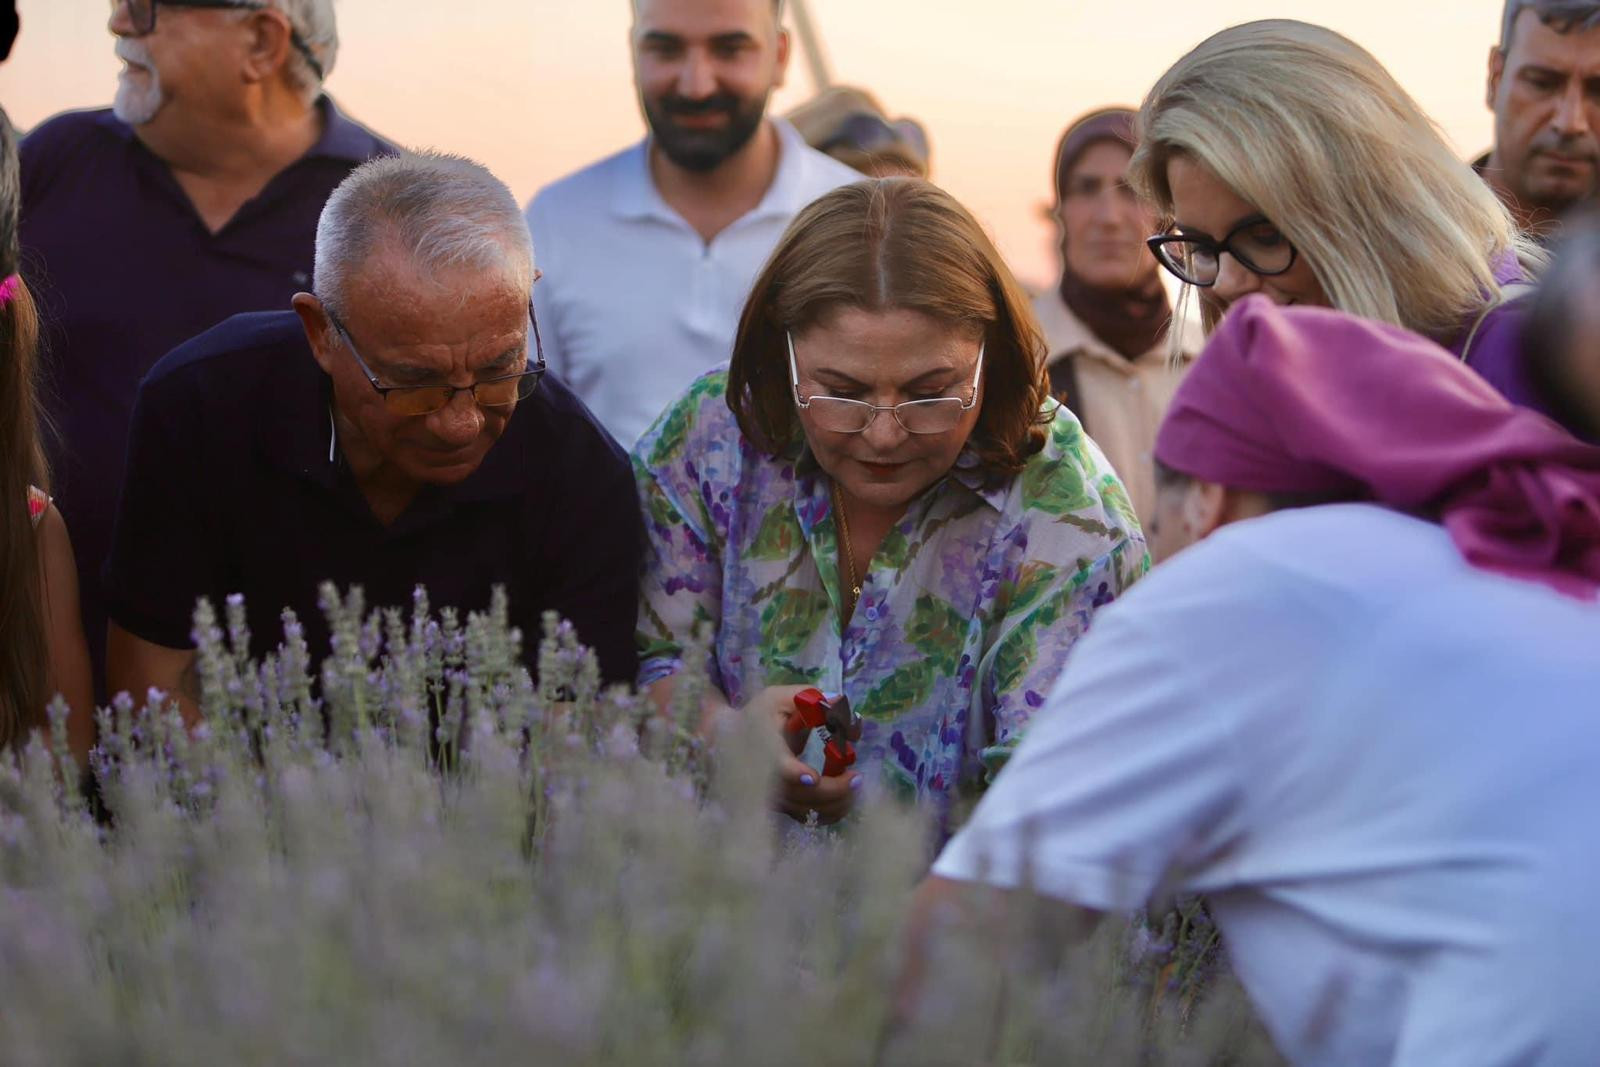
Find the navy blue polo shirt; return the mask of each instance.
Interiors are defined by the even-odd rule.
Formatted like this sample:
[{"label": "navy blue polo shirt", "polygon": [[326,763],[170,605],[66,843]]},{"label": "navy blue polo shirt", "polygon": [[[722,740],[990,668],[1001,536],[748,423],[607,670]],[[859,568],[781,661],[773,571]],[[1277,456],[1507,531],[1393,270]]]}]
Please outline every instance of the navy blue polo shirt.
[{"label": "navy blue polo shirt", "polygon": [[397,149],[340,113],[326,96],[317,103],[325,121],[322,136],[303,157],[278,174],[221,229],[211,234],[169,169],[109,110],[72,112],[55,117],[33,130],[20,144],[22,273],[40,304],[42,321],[42,400],[57,432],[46,442],[53,473],[52,492],[71,533],[80,574],[85,628],[97,669],[103,661],[104,612],[98,576],[109,545],[134,398],[139,382],[162,355],[238,312],[287,308],[294,293],[311,288],[315,225],[329,193],[361,162]]},{"label": "navy blue polo shirt", "polygon": [[519,404],[478,470],[455,486],[426,486],[406,511],[387,527],[376,520],[336,447],[331,419],[332,390],[291,311],[237,315],[176,350],[157,364],[138,391],[122,498],[105,579],[110,616],[126,630],[159,646],[190,647],[194,603],[203,594],[219,607],[231,592],[245,595],[255,655],[273,650],[281,639],[281,608],[297,611],[317,662],[327,654],[327,628],[317,604],[321,582],[362,586],[369,606],[409,607],[416,584],[425,585],[434,608],[484,609],[495,584],[504,585],[532,668],[546,609],[573,621],[583,642],[596,648],[606,680],[633,683],[642,529],[631,466],[621,449],[560,380],[548,374],[533,397]]}]

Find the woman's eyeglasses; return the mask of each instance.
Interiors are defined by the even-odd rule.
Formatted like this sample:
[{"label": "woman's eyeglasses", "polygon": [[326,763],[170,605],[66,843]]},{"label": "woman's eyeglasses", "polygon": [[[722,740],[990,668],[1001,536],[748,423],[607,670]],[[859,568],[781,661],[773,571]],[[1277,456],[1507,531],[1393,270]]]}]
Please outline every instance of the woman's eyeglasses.
[{"label": "woman's eyeglasses", "polygon": [[330,322],[351,353],[363,374],[382,400],[390,414],[421,417],[446,408],[457,392],[470,392],[478,406],[489,408],[511,406],[533,395],[547,369],[532,302],[528,308],[538,359],[534,366],[514,374],[499,376],[461,387],[451,385],[387,386],[382,384],[358,351],[348,331],[330,309],[324,309]]},{"label": "woman's eyeglasses", "polygon": [[801,396],[792,335],[786,333],[792,387],[797,408],[808,413],[816,426],[825,431],[850,434],[865,432],[880,412],[891,412],[898,423],[907,433],[923,435],[945,433],[955,428],[976,403],[984,356],[984,346],[980,345],[969,398],[943,397],[905,402],[897,405],[875,405],[862,401],[825,395]]},{"label": "woman's eyeglasses", "polygon": [[[269,5],[259,0],[110,0],[113,11],[124,2],[128,9],[135,36],[142,37],[155,31],[158,4],[173,7],[216,9],[267,10]],[[299,32],[291,25],[291,44],[301,54],[320,82],[325,76],[323,67]]]},{"label": "woman's eyeglasses", "polygon": [[1265,216],[1256,215],[1241,222],[1219,241],[1200,233],[1164,233],[1149,238],[1146,243],[1161,265],[1185,283],[1204,288],[1214,285],[1219,275],[1221,256],[1226,252],[1252,273],[1266,277],[1280,275],[1288,271],[1296,262],[1297,250]]}]

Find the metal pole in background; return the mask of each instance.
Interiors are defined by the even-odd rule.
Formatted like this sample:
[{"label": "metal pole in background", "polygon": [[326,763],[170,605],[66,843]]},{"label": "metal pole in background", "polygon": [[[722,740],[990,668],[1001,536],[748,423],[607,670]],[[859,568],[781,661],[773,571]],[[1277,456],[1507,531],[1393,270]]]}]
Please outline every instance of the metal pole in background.
[{"label": "metal pole in background", "polygon": [[814,86],[814,92],[819,93],[831,86],[833,81],[823,43],[816,29],[807,0],[790,0],[795,26]]}]

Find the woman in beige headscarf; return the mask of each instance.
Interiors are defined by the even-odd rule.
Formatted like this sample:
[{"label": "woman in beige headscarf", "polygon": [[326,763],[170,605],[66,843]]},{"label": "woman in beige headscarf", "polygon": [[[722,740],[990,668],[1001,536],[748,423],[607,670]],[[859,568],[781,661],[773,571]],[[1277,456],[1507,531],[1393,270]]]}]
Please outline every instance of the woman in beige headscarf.
[{"label": "woman in beige headscarf", "polygon": [[[1173,312],[1156,263],[1144,243],[1159,225],[1153,210],[1139,202],[1124,180],[1134,148],[1134,111],[1111,107],[1088,114],[1069,127],[1058,146],[1055,170],[1056,204],[1051,214],[1060,231],[1063,268],[1059,286],[1037,297],[1033,306],[1047,337],[1052,389],[1077,415],[1127,486],[1137,514],[1146,519],[1154,499],[1150,454],[1156,432],[1182,370],[1173,366],[1167,333]],[[1198,346],[1197,336],[1182,345],[1185,360]]]}]

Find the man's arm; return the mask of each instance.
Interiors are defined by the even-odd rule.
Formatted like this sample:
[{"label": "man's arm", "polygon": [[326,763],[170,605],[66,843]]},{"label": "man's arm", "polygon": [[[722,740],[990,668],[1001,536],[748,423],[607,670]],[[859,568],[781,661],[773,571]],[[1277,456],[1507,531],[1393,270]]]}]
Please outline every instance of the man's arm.
[{"label": "man's arm", "polygon": [[107,658],[108,690],[113,694],[127,691],[134,699],[136,707],[142,707],[148,690],[155,687],[177,701],[184,722],[192,728],[200,722],[197,650],[168,648],[137,637],[114,622],[108,623]]},{"label": "man's arm", "polygon": [[225,549],[207,521],[206,508],[219,496],[215,485],[208,484],[201,410],[204,402],[188,381],[175,376],[159,380],[153,375],[141,384],[130,431],[128,459],[110,553],[104,570],[108,609],[107,682],[110,693],[127,691],[141,707],[151,686],[178,700],[186,724],[199,722],[198,681],[194,674],[195,650],[189,646],[195,602],[203,596],[221,599],[220,558]]},{"label": "man's arm", "polygon": [[555,481],[535,566],[543,578],[543,606],[574,625],[579,641],[595,651],[605,683],[635,684],[638,671],[636,633],[643,532],[632,469],[624,455],[600,429],[571,421],[561,464],[565,467]]}]

